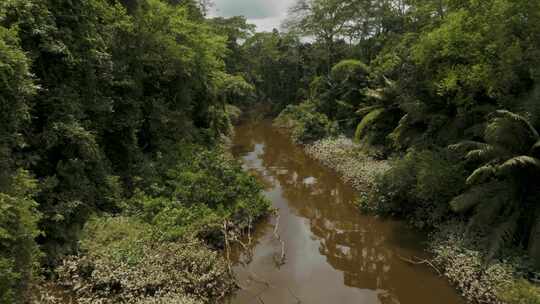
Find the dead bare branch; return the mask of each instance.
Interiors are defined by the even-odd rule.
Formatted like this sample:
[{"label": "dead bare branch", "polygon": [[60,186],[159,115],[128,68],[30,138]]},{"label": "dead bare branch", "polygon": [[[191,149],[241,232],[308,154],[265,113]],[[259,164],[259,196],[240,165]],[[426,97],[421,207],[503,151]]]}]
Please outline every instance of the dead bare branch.
[{"label": "dead bare branch", "polygon": [[409,259],[398,255],[398,259],[399,258],[405,262],[415,265],[427,265],[434,269],[441,277],[442,274],[441,272],[433,263],[426,259],[420,259],[416,257],[412,257],[416,259],[416,260]]}]

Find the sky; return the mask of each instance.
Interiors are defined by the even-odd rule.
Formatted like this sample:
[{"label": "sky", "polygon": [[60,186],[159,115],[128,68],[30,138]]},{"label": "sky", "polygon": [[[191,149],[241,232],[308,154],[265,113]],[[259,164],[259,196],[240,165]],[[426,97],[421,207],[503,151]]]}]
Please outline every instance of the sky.
[{"label": "sky", "polygon": [[213,0],[214,5],[210,13],[211,16],[231,17],[241,15],[246,17],[250,23],[257,25],[257,31],[272,31],[273,28],[279,28],[282,21],[286,18],[288,9],[292,5],[294,4],[295,0]]}]

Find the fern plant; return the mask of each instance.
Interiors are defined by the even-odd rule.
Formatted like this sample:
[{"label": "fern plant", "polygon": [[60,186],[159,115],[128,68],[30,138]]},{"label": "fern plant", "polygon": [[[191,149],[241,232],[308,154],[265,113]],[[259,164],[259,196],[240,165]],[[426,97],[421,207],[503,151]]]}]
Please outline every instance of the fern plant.
[{"label": "fern plant", "polygon": [[467,213],[471,211],[470,228],[482,228],[487,234],[490,258],[494,257],[507,245],[511,243],[518,244],[527,249],[531,258],[540,266],[540,188],[537,181],[540,176],[540,137],[537,131],[525,117],[505,110],[499,110],[490,115],[485,131],[484,142],[465,141],[449,147],[464,154],[465,160],[477,167],[466,180],[469,190],[451,200],[450,204],[453,211],[459,213]]}]

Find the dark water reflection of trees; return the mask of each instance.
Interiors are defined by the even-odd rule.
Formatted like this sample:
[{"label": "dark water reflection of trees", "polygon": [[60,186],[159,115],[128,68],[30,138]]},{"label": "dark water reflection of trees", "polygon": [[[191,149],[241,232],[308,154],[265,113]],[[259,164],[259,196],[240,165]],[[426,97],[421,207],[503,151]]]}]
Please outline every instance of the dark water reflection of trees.
[{"label": "dark water reflection of trees", "polygon": [[[319,253],[324,256],[332,268],[343,273],[344,285],[351,287],[381,291],[378,300],[383,303],[430,303],[419,299],[415,291],[424,292],[411,277],[421,272],[427,277],[431,276],[428,269],[415,269],[398,258],[399,255],[408,256],[420,253],[419,246],[421,239],[415,234],[398,223],[362,216],[351,202],[356,198],[352,188],[342,183],[338,176],[307,157],[303,151],[274,129],[265,124],[257,124],[239,130],[235,141],[234,154],[244,157],[246,166],[257,173],[260,178],[264,180],[268,189],[279,187],[290,209],[295,215],[308,220],[310,231],[319,242]],[[442,301],[438,303],[458,303],[457,300],[452,302]],[[444,286],[444,283],[438,282],[434,286]],[[448,295],[452,293],[448,287]]]}]

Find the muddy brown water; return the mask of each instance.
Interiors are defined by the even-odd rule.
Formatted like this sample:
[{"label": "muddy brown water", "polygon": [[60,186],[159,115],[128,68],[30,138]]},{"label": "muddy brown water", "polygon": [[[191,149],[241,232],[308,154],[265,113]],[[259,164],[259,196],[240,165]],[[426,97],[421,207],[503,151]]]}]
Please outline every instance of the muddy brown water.
[{"label": "muddy brown water", "polygon": [[[283,303],[326,304],[371,303],[396,304],[460,304],[465,303],[445,279],[441,278],[429,266],[413,265],[403,261],[400,257],[425,257],[425,237],[399,222],[362,215],[353,204],[356,195],[352,187],[343,183],[338,175],[308,157],[301,148],[295,145],[285,136],[272,127],[271,122],[263,121],[247,121],[237,127],[233,143],[233,154],[242,162],[245,169],[256,175],[265,186],[265,195],[278,210],[279,217],[272,217],[257,226],[251,238],[252,257],[245,253],[233,254],[234,267],[241,289],[227,302],[234,304],[262,303],[269,304]],[[282,250],[285,258],[281,264]]]}]

